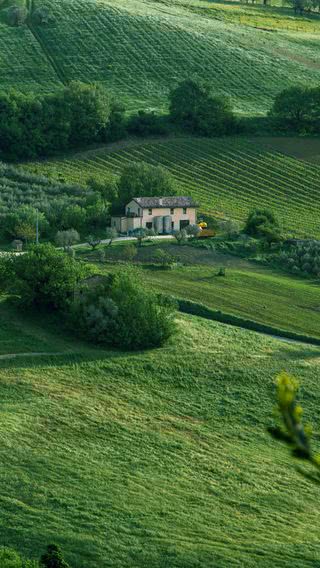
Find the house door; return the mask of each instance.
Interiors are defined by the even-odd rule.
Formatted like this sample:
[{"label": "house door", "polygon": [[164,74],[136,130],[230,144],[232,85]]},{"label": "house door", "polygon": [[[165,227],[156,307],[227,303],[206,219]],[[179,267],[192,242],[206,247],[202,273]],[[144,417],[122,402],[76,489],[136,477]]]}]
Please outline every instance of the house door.
[{"label": "house door", "polygon": [[181,230],[185,228],[190,225],[190,221],[188,220],[180,220],[180,230]]}]

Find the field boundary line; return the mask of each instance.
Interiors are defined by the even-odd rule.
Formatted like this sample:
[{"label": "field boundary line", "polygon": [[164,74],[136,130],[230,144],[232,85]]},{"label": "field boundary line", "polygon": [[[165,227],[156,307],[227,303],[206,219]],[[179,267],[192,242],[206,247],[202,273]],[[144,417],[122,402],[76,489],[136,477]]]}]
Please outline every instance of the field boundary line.
[{"label": "field boundary line", "polygon": [[47,47],[32,22],[32,13],[34,8],[34,4],[32,1],[31,5],[31,9],[26,23],[29,30],[39,45],[47,60],[53,69],[59,80],[63,85],[67,85],[67,80],[65,77],[63,72],[60,67],[57,63],[54,58],[50,53]]},{"label": "field boundary line", "polygon": [[284,341],[307,344],[316,346],[320,346],[320,338],[298,333],[264,324],[238,316],[226,313],[219,310],[215,310],[203,304],[179,298],[180,297],[173,297],[178,303],[180,312],[201,317],[208,320],[214,321],[262,334]]}]

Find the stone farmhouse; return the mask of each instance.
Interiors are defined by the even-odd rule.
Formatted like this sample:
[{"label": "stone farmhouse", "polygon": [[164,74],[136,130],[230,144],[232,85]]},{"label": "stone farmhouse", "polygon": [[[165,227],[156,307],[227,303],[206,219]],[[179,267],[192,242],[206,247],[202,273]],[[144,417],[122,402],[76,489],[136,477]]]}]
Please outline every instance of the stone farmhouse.
[{"label": "stone farmhouse", "polygon": [[134,198],[129,202],[125,208],[125,215],[121,216],[113,216],[111,219],[111,227],[115,228],[119,233],[129,234],[133,231],[140,228],[147,229],[153,229],[159,234],[169,234],[176,230],[180,230],[191,224],[192,225],[196,224],[197,220],[197,216],[196,212],[198,205],[191,197],[179,196],[174,197],[140,197]]}]

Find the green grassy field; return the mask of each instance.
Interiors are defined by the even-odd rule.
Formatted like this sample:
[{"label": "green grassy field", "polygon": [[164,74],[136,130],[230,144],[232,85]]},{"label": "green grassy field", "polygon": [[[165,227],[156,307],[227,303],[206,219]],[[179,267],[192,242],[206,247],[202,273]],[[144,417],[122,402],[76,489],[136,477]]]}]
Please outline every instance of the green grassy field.
[{"label": "green grassy field", "polygon": [[139,108],[166,109],[168,90],[185,78],[192,76],[210,80],[216,93],[229,95],[238,112],[248,114],[263,114],[269,108],[276,93],[294,83],[314,84],[320,81],[319,50],[320,17],[315,15],[304,18],[294,18],[292,11],[286,8],[251,6],[230,2],[207,2],[195,0],[172,0],[168,1],[144,0],[33,0],[34,7],[49,6],[53,22],[46,26],[29,25],[18,29],[9,28],[3,20],[0,26],[0,77],[5,87],[13,86],[26,90],[52,90],[62,83],[74,79],[79,79],[87,82],[98,81],[110,89],[131,110]]},{"label": "green grassy field", "polygon": [[277,214],[285,230],[298,235],[320,236],[320,183],[320,170],[319,166],[298,160],[272,149],[270,139],[266,143],[240,138],[210,139],[192,138],[177,138],[172,140],[129,144],[122,149],[111,152],[105,148],[77,154],[64,158],[23,165],[30,171],[74,183],[83,183],[92,176],[103,180],[108,172],[120,173],[127,163],[142,160],[154,165],[161,164],[171,171],[178,181],[182,193],[193,196],[200,203],[200,211],[210,216],[225,216],[243,221],[251,209],[257,207],[265,207],[273,209]]},{"label": "green grassy field", "polygon": [[320,350],[312,347],[287,344],[248,332],[191,317],[178,316],[179,334],[165,348],[134,354],[94,349],[72,340],[39,319],[31,321],[0,304],[1,319],[19,323],[20,331],[10,333],[5,344],[0,336],[1,353],[16,350],[17,337],[32,337],[26,341],[22,351],[32,353],[40,336],[57,355],[23,356],[16,360],[0,358],[0,371],[2,408],[0,426],[5,469],[0,479],[1,527],[2,542],[35,556],[52,540],[62,545],[69,561],[77,568],[143,568],[147,568],[287,567],[316,566],[319,562],[319,528],[318,486],[302,475],[286,451],[266,434],[266,426],[270,423],[274,398],[273,376],[284,368],[299,375],[303,384],[302,399],[307,409],[307,419],[317,415],[320,371]]},{"label": "green grassy field", "polygon": [[[204,304],[210,308],[252,320],[278,328],[320,338],[320,317],[319,282],[296,277],[234,256],[211,252],[194,247],[155,243],[154,246],[142,247],[135,261],[142,268],[141,277],[155,289],[181,298]],[[162,248],[181,260],[186,265],[172,270],[164,270],[151,264],[154,260],[154,251],[158,248]],[[79,258],[86,258],[91,261],[97,259],[97,254],[86,249],[77,253]],[[121,265],[109,263],[102,265],[98,263],[98,269],[104,271],[115,271],[121,269]],[[119,258],[120,245],[116,243],[108,253],[108,257],[111,261]],[[226,277],[216,276],[221,266],[226,268]]]}]

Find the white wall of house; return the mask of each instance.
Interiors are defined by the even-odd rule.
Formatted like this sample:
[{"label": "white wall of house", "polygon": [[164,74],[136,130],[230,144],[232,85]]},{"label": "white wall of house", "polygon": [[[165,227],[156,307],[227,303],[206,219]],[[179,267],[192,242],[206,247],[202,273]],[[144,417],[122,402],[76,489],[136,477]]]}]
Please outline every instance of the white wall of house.
[{"label": "white wall of house", "polygon": [[126,206],[126,215],[134,214],[142,217],[141,226],[144,228],[150,227],[151,222],[153,227],[155,217],[159,217],[170,216],[173,224],[172,229],[175,230],[180,230],[180,221],[188,221],[192,225],[196,224],[197,217],[196,212],[196,208],[192,207],[184,208],[179,207],[171,208],[154,208],[146,209],[142,208],[133,200]]}]

